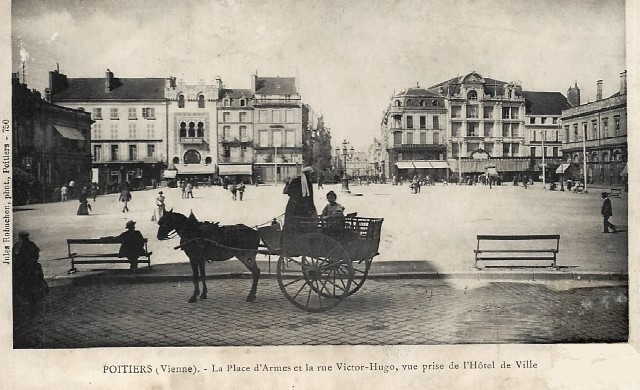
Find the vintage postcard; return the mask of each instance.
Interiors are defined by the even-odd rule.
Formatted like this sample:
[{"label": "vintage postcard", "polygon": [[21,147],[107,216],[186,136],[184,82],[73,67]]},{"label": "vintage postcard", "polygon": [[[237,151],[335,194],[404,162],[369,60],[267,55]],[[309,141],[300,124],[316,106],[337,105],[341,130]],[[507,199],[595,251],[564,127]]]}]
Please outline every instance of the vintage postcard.
[{"label": "vintage postcard", "polygon": [[3,351],[7,388],[281,388],[443,388],[604,389],[637,387],[637,247],[633,238],[637,219],[638,32],[636,3],[622,1],[354,1],[148,1],[15,0],[2,2],[2,128]]}]

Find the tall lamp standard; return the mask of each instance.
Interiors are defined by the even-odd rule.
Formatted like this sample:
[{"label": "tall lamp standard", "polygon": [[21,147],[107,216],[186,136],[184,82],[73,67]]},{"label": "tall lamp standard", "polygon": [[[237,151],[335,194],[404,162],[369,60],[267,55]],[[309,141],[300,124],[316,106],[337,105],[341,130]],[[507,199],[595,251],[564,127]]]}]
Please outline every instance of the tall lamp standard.
[{"label": "tall lamp standard", "polygon": [[354,149],[352,145],[350,149],[348,149],[349,143],[343,139],[342,148],[341,150],[338,146],[336,149],[336,155],[342,154],[344,161],[344,166],[342,178],[341,177],[342,186],[341,193],[350,193],[349,186],[349,182],[346,170],[347,170],[347,159],[351,159],[353,157]]},{"label": "tall lamp standard", "polygon": [[546,189],[546,175],[545,164],[546,166],[545,159],[546,151],[544,143],[545,142],[546,134],[546,130],[543,130],[542,139],[542,171],[543,181],[542,179],[543,185],[543,189]]},{"label": "tall lamp standard", "polygon": [[586,141],[587,131],[586,124],[583,128],[583,163],[584,185],[584,189],[583,191],[585,194],[588,193],[587,188],[587,183],[588,179],[587,174],[587,162],[586,145]]}]

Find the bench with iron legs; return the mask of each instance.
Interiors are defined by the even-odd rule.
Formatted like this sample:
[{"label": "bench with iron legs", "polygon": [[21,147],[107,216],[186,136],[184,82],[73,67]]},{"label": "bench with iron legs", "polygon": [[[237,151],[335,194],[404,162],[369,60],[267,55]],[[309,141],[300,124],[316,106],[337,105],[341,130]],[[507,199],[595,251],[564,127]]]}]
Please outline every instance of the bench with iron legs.
[{"label": "bench with iron legs", "polygon": [[557,270],[557,255],[559,251],[559,247],[560,235],[477,235],[477,246],[474,251],[475,255],[475,265],[477,269],[482,269],[479,262],[489,262],[493,265],[486,265],[484,266],[497,267],[492,264],[507,262],[498,266],[516,267],[521,266],[542,266],[540,262],[550,263],[550,266]]},{"label": "bench with iron legs", "polygon": [[618,188],[612,188],[609,193],[609,196],[612,197],[620,198],[622,193],[622,190]]},{"label": "bench with iron legs", "polygon": [[[117,251],[118,247],[113,246],[121,244],[107,239],[97,238],[99,239],[67,239],[68,251],[68,255],[71,260],[71,268],[67,273],[73,273],[77,271],[76,264],[129,264],[128,259],[120,256]],[[152,252],[148,252],[147,241],[146,237],[144,240],[144,253],[138,259],[138,264],[146,264],[151,268],[151,258]],[[99,245],[101,249],[105,245],[109,249],[117,249],[115,250],[100,252],[96,251],[88,252],[79,252],[79,248],[85,249],[85,246],[95,246]]]}]

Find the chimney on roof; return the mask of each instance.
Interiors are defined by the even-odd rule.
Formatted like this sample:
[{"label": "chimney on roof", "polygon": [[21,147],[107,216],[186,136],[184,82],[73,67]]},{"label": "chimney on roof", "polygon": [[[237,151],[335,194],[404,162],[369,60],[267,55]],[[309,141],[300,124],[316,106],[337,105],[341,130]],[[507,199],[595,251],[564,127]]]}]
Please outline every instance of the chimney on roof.
[{"label": "chimney on roof", "polygon": [[439,86],[438,89],[439,94],[442,94],[440,95],[444,94],[444,88],[443,86]]},{"label": "chimney on roof", "polygon": [[252,90],[255,95],[257,84],[257,79],[258,75],[257,74],[257,70],[256,72],[253,76],[252,74]]},{"label": "chimney on roof", "polygon": [[624,71],[620,73],[620,94],[622,95],[626,95],[627,89],[627,72],[625,69]]},{"label": "chimney on roof", "polygon": [[113,84],[114,76],[113,72],[109,71],[111,70],[109,69],[106,70],[105,79],[105,90],[108,94],[111,91],[114,86]]},{"label": "chimney on roof", "polygon": [[51,102],[51,89],[49,88],[45,88],[45,99],[47,102]]},{"label": "chimney on roof", "polygon": [[569,87],[567,94],[567,98],[572,107],[576,107],[580,105],[581,104],[580,97],[580,90],[577,85],[576,81],[574,87]]},{"label": "chimney on roof", "polygon": [[221,77],[218,75],[215,80],[216,86],[218,90],[219,90],[223,89],[223,85]]},{"label": "chimney on roof", "polygon": [[596,97],[596,101],[602,100],[602,94],[603,82],[602,80],[598,80],[597,83]]}]

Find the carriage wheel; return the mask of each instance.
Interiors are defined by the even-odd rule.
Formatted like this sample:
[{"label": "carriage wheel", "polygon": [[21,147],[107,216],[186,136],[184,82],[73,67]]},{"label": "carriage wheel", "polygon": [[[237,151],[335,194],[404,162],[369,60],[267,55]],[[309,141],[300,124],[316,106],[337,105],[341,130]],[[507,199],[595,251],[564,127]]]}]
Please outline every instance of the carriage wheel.
[{"label": "carriage wheel", "polygon": [[348,296],[352,295],[360,289],[366,280],[368,273],[370,269],[373,258],[360,261],[353,261],[352,266],[354,270],[354,277],[353,282],[351,285],[351,289],[348,294]]},{"label": "carriage wheel", "polygon": [[[348,296],[354,275],[352,264],[346,251],[336,240],[321,234],[311,233],[297,237],[289,241],[278,261],[277,270],[278,283],[285,297],[296,306],[310,312],[322,312],[336,306],[344,298]],[[286,253],[296,254],[290,256]]]}]

